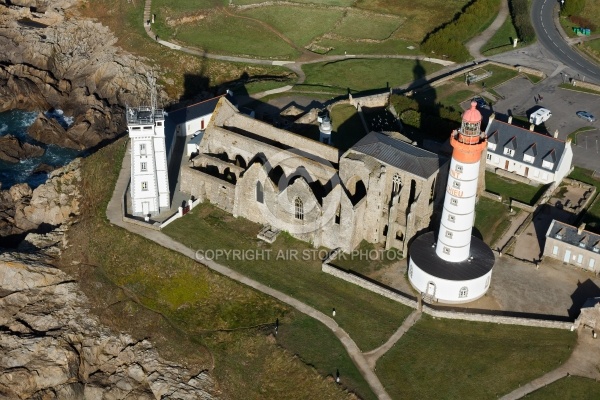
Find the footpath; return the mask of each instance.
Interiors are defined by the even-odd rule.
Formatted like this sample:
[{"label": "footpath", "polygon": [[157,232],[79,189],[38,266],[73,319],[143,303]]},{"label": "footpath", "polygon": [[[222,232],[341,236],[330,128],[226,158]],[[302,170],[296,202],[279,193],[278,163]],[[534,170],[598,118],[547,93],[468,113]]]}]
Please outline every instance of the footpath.
[{"label": "footpath", "polygon": [[[215,271],[234,280],[275,298],[280,301],[321,322],[335,334],[346,350],[361,374],[379,400],[390,400],[391,399],[359,348],[349,335],[340,327],[334,319],[286,294],[271,288],[223,265],[210,260],[203,260],[202,264]],[[128,146],[114,191],[106,211],[107,217],[111,223],[155,242],[164,247],[180,253],[198,262],[195,251],[174,240],[161,232],[138,225],[130,224],[123,221],[122,210],[122,199],[130,179],[130,150]]]}]

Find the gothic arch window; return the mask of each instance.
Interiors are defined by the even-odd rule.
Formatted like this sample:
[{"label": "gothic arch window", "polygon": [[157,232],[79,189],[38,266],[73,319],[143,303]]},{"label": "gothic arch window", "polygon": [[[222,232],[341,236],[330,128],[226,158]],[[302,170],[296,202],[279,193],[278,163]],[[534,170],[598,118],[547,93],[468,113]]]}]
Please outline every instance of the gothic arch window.
[{"label": "gothic arch window", "polygon": [[396,173],[397,174],[394,174],[392,181],[393,186],[392,187],[392,197],[400,192],[401,184],[401,180],[400,175]]},{"label": "gothic arch window", "polygon": [[459,298],[466,298],[468,295],[468,288],[466,287],[461,287],[459,291]]},{"label": "gothic arch window", "polygon": [[303,203],[301,199],[297,197],[296,197],[294,201],[295,213],[295,219],[300,220],[304,220],[304,214]]},{"label": "gothic arch window", "polygon": [[264,203],[264,193],[262,183],[259,181],[257,181],[256,186],[256,201],[260,203]]}]

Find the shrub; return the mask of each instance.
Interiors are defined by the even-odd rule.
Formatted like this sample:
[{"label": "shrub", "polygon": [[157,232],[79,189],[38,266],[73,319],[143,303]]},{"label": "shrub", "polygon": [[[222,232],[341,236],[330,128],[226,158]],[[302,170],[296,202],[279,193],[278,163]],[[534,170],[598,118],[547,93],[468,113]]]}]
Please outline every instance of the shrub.
[{"label": "shrub", "polygon": [[564,4],[561,11],[561,15],[568,16],[572,16],[580,14],[583,10],[585,6],[585,0],[567,0]]},{"label": "shrub", "polygon": [[459,62],[470,60],[470,55],[463,44],[478,33],[482,27],[482,23],[489,21],[497,14],[500,4],[500,0],[476,0],[463,9],[462,13],[451,22],[435,30],[426,37],[422,45],[422,49],[426,52],[431,52],[441,56],[445,56]]},{"label": "shrub", "polygon": [[535,40],[535,32],[531,23],[529,12],[529,4],[528,0],[509,0],[509,7],[512,20],[518,35],[521,41],[528,42]]},{"label": "shrub", "polygon": [[418,112],[414,110],[410,109],[404,111],[400,114],[400,118],[403,124],[418,128],[421,126],[421,114]]},{"label": "shrub", "polygon": [[592,22],[586,18],[580,16],[572,15],[569,18],[570,21],[577,26],[583,28],[588,28],[594,31],[596,30],[597,26]]}]

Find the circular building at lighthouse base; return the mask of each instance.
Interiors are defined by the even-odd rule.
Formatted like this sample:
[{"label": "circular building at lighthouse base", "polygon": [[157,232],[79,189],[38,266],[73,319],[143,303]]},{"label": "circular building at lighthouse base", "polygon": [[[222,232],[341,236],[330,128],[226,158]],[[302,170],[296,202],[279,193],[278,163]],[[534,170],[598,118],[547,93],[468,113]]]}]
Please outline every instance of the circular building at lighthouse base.
[{"label": "circular building at lighthouse base", "polygon": [[434,232],[428,232],[415,239],[410,247],[410,258],[408,272],[410,284],[424,296],[431,298],[442,303],[455,304],[471,302],[483,296],[489,288],[495,259],[493,252],[487,244],[475,237],[471,238],[470,256],[467,260],[460,262],[451,262],[441,259],[435,252],[436,240]]}]

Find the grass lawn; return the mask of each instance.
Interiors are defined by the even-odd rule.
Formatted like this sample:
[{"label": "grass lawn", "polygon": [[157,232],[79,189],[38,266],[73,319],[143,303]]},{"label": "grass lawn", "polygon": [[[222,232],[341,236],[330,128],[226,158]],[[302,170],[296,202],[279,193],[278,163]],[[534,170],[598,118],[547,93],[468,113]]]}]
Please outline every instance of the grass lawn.
[{"label": "grass lawn", "polygon": [[441,319],[436,319],[424,314],[419,321],[412,327],[388,353],[384,354],[377,364],[377,373],[391,397],[411,399],[415,398],[432,399],[442,397],[446,399],[489,399],[501,396],[557,367],[568,358],[576,341],[576,334],[565,330],[536,328]]},{"label": "grass lawn", "polygon": [[485,176],[486,190],[493,193],[501,195],[505,199],[513,199],[522,202],[526,204],[533,205],[546,189],[545,185],[532,186],[505,178],[488,171],[486,171]]},{"label": "grass lawn", "polygon": [[517,38],[517,32],[512,22],[512,18],[509,14],[505,21],[488,42],[481,49],[482,54],[489,56],[503,52],[508,51],[513,49],[512,39]]},{"label": "grass lawn", "polygon": [[592,379],[575,376],[567,376],[527,395],[524,398],[531,400],[595,400],[600,398],[600,383]]},{"label": "grass lawn", "polygon": [[475,208],[475,220],[474,227],[478,230],[481,235],[481,239],[486,243],[491,246],[496,242],[508,227],[510,225],[509,212],[509,207],[505,204],[481,196]]},{"label": "grass lawn", "polygon": [[[159,78],[159,83],[165,90],[170,98],[175,100],[186,94],[194,95],[205,90],[211,90],[225,83],[234,81],[246,75],[250,78],[257,77],[289,77],[293,78],[296,76],[287,69],[282,67],[262,65],[253,65],[205,59],[169,49],[158,44],[147,35],[143,26],[143,19],[144,3],[139,1],[133,2],[128,2],[117,0],[96,0],[92,3],[86,2],[81,3],[78,10],[82,16],[96,19],[104,25],[108,26],[118,39],[117,44],[126,51],[149,60],[148,64],[156,66],[162,72]],[[185,78],[193,76],[193,80]]]},{"label": "grass lawn", "polygon": [[[388,54],[411,55],[419,55],[418,44],[394,37],[383,41],[358,41],[341,37],[331,37],[327,36],[318,40],[318,45],[328,51],[314,51],[318,53],[326,53],[329,55],[335,55],[350,54],[354,55],[373,54]],[[414,48],[409,49],[410,45]]]},{"label": "grass lawn", "polygon": [[157,23],[153,26],[159,36],[171,40],[202,49],[207,52],[241,55],[256,57],[290,59],[299,55],[298,51],[263,24],[256,20],[238,17],[232,14],[217,10],[210,13],[198,23],[187,23],[174,27],[168,25],[164,16],[159,10],[157,14]]},{"label": "grass lawn", "polygon": [[592,40],[585,42],[585,45],[597,52],[600,52],[600,39],[595,39],[593,40]]},{"label": "grass lawn", "polygon": [[[340,255],[330,264],[332,264],[341,268],[353,271],[363,275],[368,276],[372,273],[390,265],[396,261],[401,259],[401,252],[396,249],[389,249],[380,259],[372,260],[367,260],[358,253],[352,254],[340,253]],[[379,254],[383,249],[363,240],[356,251],[365,254],[371,252]]]},{"label": "grass lawn", "polygon": [[[266,244],[255,237],[261,226],[241,218],[236,218],[208,203],[202,203],[184,218],[179,219],[166,227],[163,232],[191,248],[201,250],[231,249],[248,250],[269,250],[272,256],[265,260],[215,259],[248,276],[296,298],[329,315],[333,307],[337,309],[336,319],[342,328],[346,330],[362,350],[370,350],[383,344],[398,327],[411,311],[409,308],[334,277],[321,272],[321,260],[310,245],[295,239],[286,234],[281,234],[274,244]],[[279,254],[287,254],[291,250],[296,250],[298,255],[297,259],[290,257],[286,260],[276,259]]]},{"label": "grass lawn", "polygon": [[600,95],[600,91],[578,86],[573,86],[572,84],[566,83],[561,83],[563,84],[559,84],[559,88],[587,93],[591,94]]},{"label": "grass lawn", "polygon": [[[69,247],[64,250],[59,261],[61,268],[76,278],[81,288],[89,299],[92,312],[105,324],[117,332],[124,331],[138,339],[149,338],[163,358],[187,365],[192,369],[209,371],[216,380],[225,398],[261,399],[278,397],[283,392],[294,398],[317,398],[342,399],[348,396],[338,387],[317,374],[293,354],[303,352],[298,344],[291,353],[267,338],[276,318],[294,323],[297,316],[289,307],[263,294],[215,273],[190,259],[113,225],[107,222],[104,213],[118,174],[125,151],[126,140],[122,139],[103,148],[83,161],[81,190],[83,195],[81,202],[82,212],[77,222],[69,230]],[[338,348],[331,356],[348,370],[347,374],[352,377],[345,384],[367,398],[373,397],[366,383],[359,376],[348,356],[340,353]],[[322,340],[327,344],[337,340],[331,332],[319,331]],[[301,335],[314,335],[310,327],[301,330]],[[322,349],[323,357],[329,356],[328,349]]]},{"label": "grass lawn", "polygon": [[399,16],[370,13],[354,10],[349,10],[340,22],[330,33],[353,39],[360,39],[383,40],[389,38],[393,32],[400,28],[405,19]]},{"label": "grass lawn", "polygon": [[493,65],[489,65],[483,68],[487,71],[491,71],[493,73],[490,77],[478,82],[471,84],[477,86],[482,87],[483,83],[485,83],[485,88],[492,88],[505,82],[519,75],[518,71],[514,70]]},{"label": "grass lawn", "polygon": [[358,0],[353,6],[359,9],[370,10],[376,12],[397,15],[406,18],[406,22],[403,25],[399,33],[407,40],[413,42],[420,43],[431,30],[448,22],[470,1],[466,0],[446,1],[434,0],[421,0],[417,1],[409,0]]},{"label": "grass lawn", "polygon": [[329,31],[334,24],[343,17],[343,11],[339,9],[319,8],[285,5],[287,6],[276,6],[262,7],[247,10],[239,14],[247,17],[251,17],[264,22],[272,26],[278,31],[290,39],[298,46],[304,46],[310,43],[315,37],[320,36]]},{"label": "grass lawn", "polygon": [[333,107],[331,111],[331,117],[333,125],[332,141],[334,145],[340,149],[345,150],[352,146],[367,134],[360,117],[355,107],[349,104],[338,104]]},{"label": "grass lawn", "polygon": [[441,69],[441,65],[425,62],[421,62],[418,67],[414,60],[382,59],[378,60],[356,59],[342,60],[344,61],[309,64],[304,65],[303,69],[306,74],[306,84],[330,86],[342,89],[349,89],[354,92],[386,87],[388,85],[394,87],[410,82],[414,79],[414,69],[418,69],[418,74],[429,74]]}]

